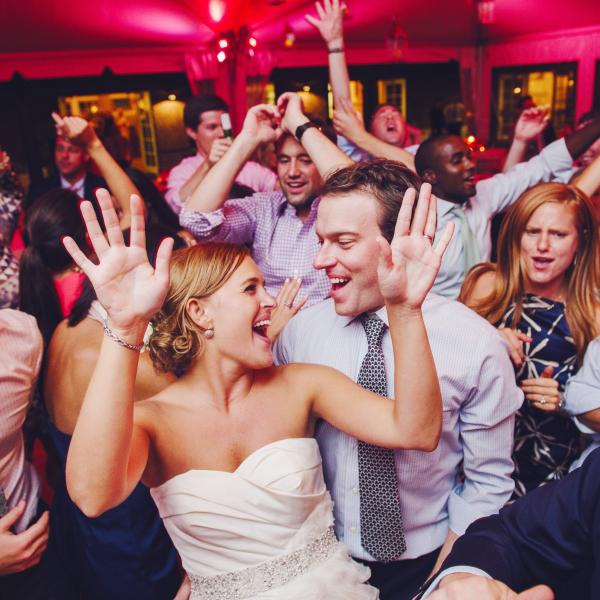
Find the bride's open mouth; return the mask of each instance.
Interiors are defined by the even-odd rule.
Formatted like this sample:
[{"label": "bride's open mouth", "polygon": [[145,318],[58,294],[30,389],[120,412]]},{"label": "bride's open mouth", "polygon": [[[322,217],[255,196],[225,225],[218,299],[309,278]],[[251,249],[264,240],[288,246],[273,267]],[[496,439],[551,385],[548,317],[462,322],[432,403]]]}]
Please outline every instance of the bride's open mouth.
[{"label": "bride's open mouth", "polygon": [[254,324],[252,328],[254,335],[256,335],[261,339],[266,342],[271,343],[271,341],[268,335],[268,328],[272,322],[266,318],[262,320],[258,321]]}]

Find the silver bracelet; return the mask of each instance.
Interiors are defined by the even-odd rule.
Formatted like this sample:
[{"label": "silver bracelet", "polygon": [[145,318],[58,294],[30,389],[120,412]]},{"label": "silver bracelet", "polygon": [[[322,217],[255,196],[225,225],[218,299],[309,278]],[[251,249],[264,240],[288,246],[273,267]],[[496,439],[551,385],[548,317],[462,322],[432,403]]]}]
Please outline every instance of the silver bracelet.
[{"label": "silver bracelet", "polygon": [[144,343],[137,345],[129,343],[118,336],[108,327],[106,318],[103,322],[104,333],[112,340],[123,347],[137,352],[141,352],[144,347]]}]

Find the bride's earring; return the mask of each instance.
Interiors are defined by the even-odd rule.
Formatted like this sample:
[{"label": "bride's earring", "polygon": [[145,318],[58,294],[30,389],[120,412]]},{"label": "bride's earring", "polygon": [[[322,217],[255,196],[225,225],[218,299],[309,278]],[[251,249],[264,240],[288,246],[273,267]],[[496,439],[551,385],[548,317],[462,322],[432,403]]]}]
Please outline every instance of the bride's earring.
[{"label": "bride's earring", "polygon": [[214,330],[213,328],[209,328],[205,330],[204,330],[203,334],[205,338],[210,339],[214,337]]}]

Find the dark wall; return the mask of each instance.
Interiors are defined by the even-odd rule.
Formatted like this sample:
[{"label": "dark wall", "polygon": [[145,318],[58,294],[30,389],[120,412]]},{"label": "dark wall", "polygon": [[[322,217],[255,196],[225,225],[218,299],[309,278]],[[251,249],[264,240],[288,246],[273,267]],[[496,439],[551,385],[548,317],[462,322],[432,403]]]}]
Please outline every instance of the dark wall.
[{"label": "dark wall", "polygon": [[[402,63],[358,66],[349,66],[349,72],[351,80],[361,80],[363,84],[365,113],[365,117],[368,118],[377,102],[377,81],[383,79],[406,78],[407,106],[407,121],[418,128],[430,128],[430,113],[436,99],[440,98],[444,104],[460,99],[460,88],[459,65],[456,60],[443,63],[406,64]],[[302,85],[310,85],[312,91],[327,98],[328,69],[323,67],[304,68],[274,69],[270,80],[275,83],[277,95],[289,90],[296,91],[302,89]]]},{"label": "dark wall", "polygon": [[178,98],[184,99],[189,96],[190,92],[185,75],[180,73],[153,75],[119,76],[107,70],[99,77],[71,78],[39,80],[27,80],[17,75],[9,82],[0,84],[0,144],[9,152],[16,170],[21,173],[29,173],[30,180],[39,180],[45,172],[51,172],[53,168],[52,146],[54,137],[54,126],[50,113],[58,109],[58,98],[62,96],[96,94],[130,91],[150,91],[152,103],[166,99],[168,94],[175,93]]}]

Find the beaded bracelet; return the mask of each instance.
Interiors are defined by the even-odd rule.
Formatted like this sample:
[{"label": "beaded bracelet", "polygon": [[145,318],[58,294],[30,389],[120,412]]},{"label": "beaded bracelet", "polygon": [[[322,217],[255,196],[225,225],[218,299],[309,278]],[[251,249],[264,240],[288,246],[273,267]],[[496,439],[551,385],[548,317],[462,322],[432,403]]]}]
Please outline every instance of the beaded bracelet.
[{"label": "beaded bracelet", "polygon": [[128,343],[128,342],[122,339],[109,328],[106,320],[103,320],[103,326],[104,332],[109,338],[117,343],[123,347],[137,352],[141,352],[144,347],[144,343],[137,345]]},{"label": "beaded bracelet", "polygon": [[335,47],[333,48],[328,48],[328,52],[329,54],[336,53],[342,53],[346,50],[345,49],[344,47]]}]

